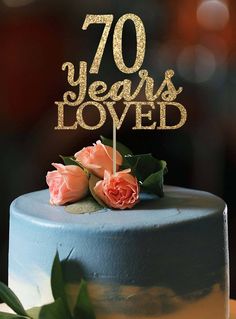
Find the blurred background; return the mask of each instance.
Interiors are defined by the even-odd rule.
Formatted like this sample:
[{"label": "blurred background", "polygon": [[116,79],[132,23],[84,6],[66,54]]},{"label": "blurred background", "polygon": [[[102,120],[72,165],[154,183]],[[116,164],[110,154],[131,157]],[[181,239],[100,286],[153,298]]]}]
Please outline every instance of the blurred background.
[{"label": "blurred background", "polygon": [[[86,32],[81,29],[86,14],[114,14],[113,29],[115,23],[121,15],[131,12],[140,16],[146,28],[147,44],[145,60],[143,65],[160,85],[166,69],[172,68],[177,72],[173,81],[176,87],[183,86],[184,90],[177,99],[187,108],[188,116],[187,122],[181,129],[168,131],[133,131],[134,118],[131,114],[126,120],[118,133],[118,139],[138,153],[151,152],[160,159],[167,159],[169,170],[165,183],[209,191],[220,196],[228,203],[229,215],[229,232],[231,271],[231,296],[236,298],[236,162],[236,14],[236,0],[165,0],[125,1],[93,0],[89,1],[77,0],[0,0],[0,6],[0,173],[1,178],[0,189],[0,280],[7,281],[8,224],[10,202],[19,195],[46,187],[45,180],[46,172],[52,169],[50,163],[59,160],[58,154],[71,155],[81,148],[97,140],[100,134],[111,137],[111,120],[99,130],[87,131],[80,128],[74,131],[57,131],[53,129],[57,124],[57,109],[54,102],[62,99],[63,93],[69,89],[66,79],[66,73],[61,71],[61,66],[66,60],[78,65],[81,60],[87,61],[90,68],[103,29],[102,25],[90,26]],[[138,79],[137,75],[125,75],[118,70],[113,62],[111,33],[106,47],[99,74],[89,76],[89,82],[101,79],[111,84],[126,77],[132,79],[134,86]],[[131,66],[135,56],[135,31],[132,23],[126,22],[124,29],[124,60]],[[66,118],[68,125],[74,123],[75,113],[72,107]],[[92,111],[86,115],[90,123],[96,122],[97,113]],[[178,115],[171,111],[168,117],[173,123],[178,121]]]}]

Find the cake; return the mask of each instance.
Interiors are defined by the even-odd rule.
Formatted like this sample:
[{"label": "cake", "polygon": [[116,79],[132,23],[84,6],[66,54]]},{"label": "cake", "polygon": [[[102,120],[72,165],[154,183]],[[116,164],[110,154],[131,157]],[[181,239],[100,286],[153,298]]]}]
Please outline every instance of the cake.
[{"label": "cake", "polygon": [[50,273],[54,257],[57,250],[62,261],[68,293],[72,305],[77,292],[78,284],[82,277],[87,281],[90,295],[98,319],[124,319],[128,318],[143,319],[151,318],[166,319],[228,319],[228,297],[229,293],[228,280],[227,207],[223,200],[209,193],[200,191],[170,186],[164,186],[165,195],[162,199],[155,195],[140,193],[141,200],[133,209],[123,210],[114,210],[97,206],[91,213],[90,199],[76,203],[83,214],[74,214],[71,205],[53,206],[49,204],[49,190],[44,190],[31,193],[19,197],[11,204],[10,213],[9,274],[9,287],[18,295],[26,308],[44,304],[52,300],[50,288]]}]

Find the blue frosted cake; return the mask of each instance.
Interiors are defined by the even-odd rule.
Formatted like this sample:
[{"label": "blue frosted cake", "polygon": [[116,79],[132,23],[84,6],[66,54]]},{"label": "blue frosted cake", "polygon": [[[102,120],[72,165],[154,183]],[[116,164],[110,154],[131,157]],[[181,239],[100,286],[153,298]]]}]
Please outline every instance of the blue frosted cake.
[{"label": "blue frosted cake", "polygon": [[228,319],[228,261],[226,205],[221,199],[209,193],[187,189],[167,186],[165,190],[165,197],[161,198],[154,195],[141,194],[141,200],[134,208],[127,210],[114,210],[97,206],[90,197],[76,204],[77,215],[73,205],[53,206],[49,204],[49,190],[44,190],[23,195],[15,200],[11,205],[10,216],[9,286],[19,295],[25,307],[40,305],[51,301],[52,297],[50,289],[50,273],[54,255],[57,249],[64,266],[68,293],[73,304],[81,276],[87,280],[91,298],[98,319],[154,318],[163,319]]}]

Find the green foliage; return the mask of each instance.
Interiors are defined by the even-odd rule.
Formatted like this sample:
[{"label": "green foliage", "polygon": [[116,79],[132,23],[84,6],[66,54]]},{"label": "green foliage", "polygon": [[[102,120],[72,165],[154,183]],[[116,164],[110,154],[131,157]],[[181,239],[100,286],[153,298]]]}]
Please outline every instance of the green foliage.
[{"label": "green foliage", "polygon": [[60,298],[58,299],[52,303],[42,306],[39,313],[38,318],[33,318],[36,319],[59,319],[67,319],[72,317],[67,315],[69,314],[68,313],[63,300]]},{"label": "green foliage", "polygon": [[19,300],[11,290],[7,286],[0,282],[0,296],[3,302],[7,304],[16,314],[12,314],[3,312],[0,312],[0,319],[96,319],[95,313],[88,294],[87,286],[86,282],[82,279],[79,287],[79,291],[76,303],[72,313],[70,312],[67,301],[67,297],[65,289],[65,284],[63,279],[63,275],[61,263],[57,252],[55,256],[52,268],[51,275],[51,283],[53,296],[55,301],[49,304],[45,305],[41,307],[35,307],[25,311],[22,305]]},{"label": "green foliage", "polygon": [[102,207],[101,206],[93,197],[94,196],[88,196],[84,198],[79,200],[80,201],[70,204],[68,204],[64,207],[65,211],[71,214],[81,214],[92,213],[101,210]]},{"label": "green foliage", "polygon": [[73,165],[80,166],[78,162],[77,162],[73,156],[64,156],[60,155],[60,156],[64,163],[64,165]]},{"label": "green foliage", "polygon": [[23,319],[27,318],[27,319],[30,317],[21,316],[16,314],[12,314],[3,312],[0,312],[0,319]]},{"label": "green foliage", "polygon": [[146,192],[153,193],[161,197],[164,195],[163,190],[164,176],[167,172],[167,165],[165,161],[156,159],[150,154],[143,154],[139,155],[131,155],[125,156],[125,163],[123,164],[123,168],[130,168],[134,176],[136,176],[141,186],[141,189]]},{"label": "green foliage", "polygon": [[97,177],[94,175],[92,173],[89,179],[89,189],[91,194],[96,201],[101,207],[105,207],[105,205],[101,199],[95,194],[94,188],[97,182],[101,180]]},{"label": "green foliage", "polygon": [[0,282],[0,299],[5,303],[18,315],[27,317],[27,314],[23,306],[18,298],[11,289],[7,287],[4,283]]},{"label": "green foliage", "polygon": [[42,308],[43,307],[34,307],[32,308],[27,310],[27,313],[30,318],[37,319],[39,318],[39,314]]},{"label": "green foliage", "polygon": [[[165,161],[156,159],[150,154],[145,154],[135,155],[124,145],[118,142],[117,143],[117,150],[122,154],[123,158],[123,163],[121,169],[125,169],[130,168],[132,173],[138,180],[140,184],[142,191],[155,194],[161,197],[164,196],[163,187],[164,180],[164,176],[167,172],[167,165]],[[106,145],[113,146],[113,141],[102,136],[101,137],[102,142]]]},{"label": "green foliage", "polygon": [[[116,143],[116,148],[122,156],[128,155],[132,155],[133,154],[131,150],[127,147],[121,143],[119,142]],[[113,146],[113,141],[110,139],[106,138],[102,136],[100,136],[102,143],[108,146],[114,147]]]},{"label": "green foliage", "polygon": [[158,171],[154,173],[149,175],[143,182],[141,185],[142,190],[151,193],[157,194],[158,196],[162,197],[164,196],[163,187],[164,179],[164,175],[167,171],[166,162],[164,161],[160,161],[161,165],[161,167]]},{"label": "green foliage", "polygon": [[74,310],[74,319],[96,319],[96,318],[93,307],[88,296],[87,284],[86,283],[83,279],[81,282],[79,291],[76,303]]},{"label": "green foliage", "polygon": [[56,300],[60,299],[63,303],[66,311],[67,313],[67,318],[71,318],[65,290],[65,286],[63,277],[62,268],[59,257],[58,252],[57,252],[55,256],[52,268],[51,275],[51,283],[52,293],[55,300]]},{"label": "green foliage", "polygon": [[41,306],[42,307],[35,307],[28,310],[27,311],[29,318],[36,319],[67,319],[72,317],[70,315],[68,318],[68,313],[64,303],[62,299],[60,298],[57,299],[57,300],[49,304]]},{"label": "green foliage", "polygon": [[82,164],[77,161],[76,161],[75,157],[71,156],[64,156],[60,155],[60,156],[63,161],[65,166],[72,165],[79,166],[82,170],[83,168],[84,172],[88,175],[86,176],[89,176],[89,171],[88,173],[87,169],[84,168]]}]

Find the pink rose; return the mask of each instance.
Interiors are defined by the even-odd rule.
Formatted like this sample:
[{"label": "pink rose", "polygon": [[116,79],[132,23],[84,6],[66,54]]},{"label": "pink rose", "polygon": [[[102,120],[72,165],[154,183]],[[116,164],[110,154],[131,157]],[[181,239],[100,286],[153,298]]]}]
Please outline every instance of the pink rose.
[{"label": "pink rose", "polygon": [[[108,146],[106,146],[99,141],[97,141],[93,146],[85,147],[80,151],[75,154],[76,161],[77,161],[90,172],[98,177],[103,178],[104,176],[104,171],[106,170],[110,173],[112,173],[113,167],[112,153],[113,151],[112,147]],[[123,159],[121,154],[117,151],[116,154],[116,170],[118,171],[120,166],[121,166]]]},{"label": "pink rose", "polygon": [[112,175],[109,171],[105,171],[104,180],[97,182],[94,188],[94,193],[109,207],[122,209],[131,208],[139,201],[139,187],[137,179],[133,175],[129,174],[131,169],[127,169],[116,173],[116,174]]},{"label": "pink rose", "polygon": [[78,166],[74,165],[70,165],[64,166],[63,164],[53,163],[51,164],[57,169],[47,173],[46,180],[49,187],[50,195],[50,203],[57,205],[62,205],[69,202],[74,202],[81,199],[87,194],[88,188],[88,178],[85,172]]}]

